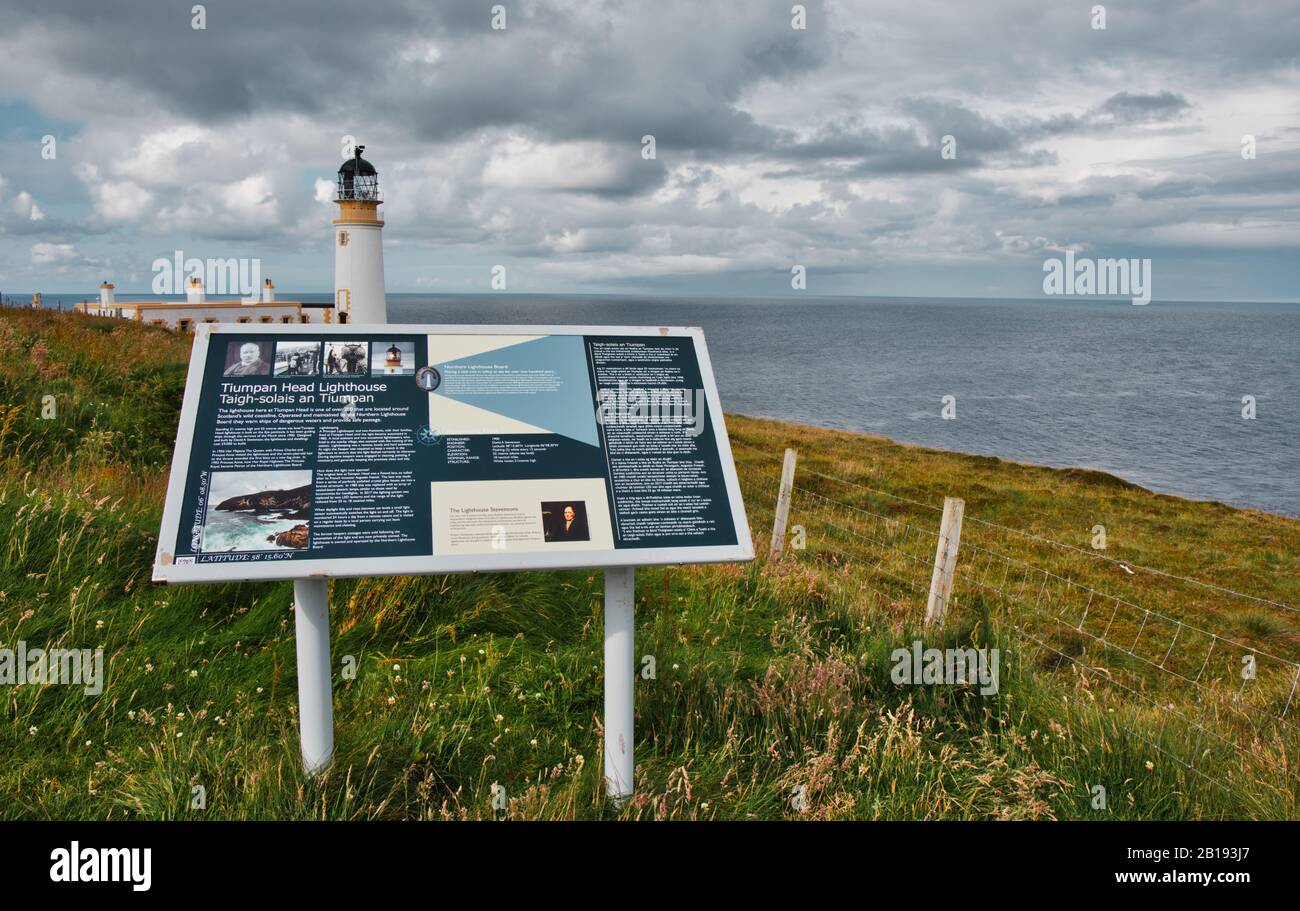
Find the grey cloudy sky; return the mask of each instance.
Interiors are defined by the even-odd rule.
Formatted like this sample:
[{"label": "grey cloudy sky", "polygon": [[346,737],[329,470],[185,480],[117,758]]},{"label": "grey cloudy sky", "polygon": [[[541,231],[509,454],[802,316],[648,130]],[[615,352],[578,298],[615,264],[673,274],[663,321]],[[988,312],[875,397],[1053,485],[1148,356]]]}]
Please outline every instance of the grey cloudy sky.
[{"label": "grey cloudy sky", "polygon": [[[125,289],[146,290],[158,256],[257,257],[282,291],[329,291],[332,276],[328,191],[347,134],[364,143],[385,189],[387,274],[390,291],[487,291],[493,264],[507,266],[510,291],[788,295],[792,264],[806,265],[810,294],[1039,296],[1044,258],[1072,248],[1082,256],[1152,258],[1156,299],[1300,299],[1300,3],[1106,2],[1106,29],[1092,28],[1094,2],[808,2],[806,30],[791,28],[791,2],[516,2],[505,0],[506,30],[490,28],[492,2],[208,2],[205,31],[192,29],[191,1],[87,3],[83,0],[0,4],[0,290],[90,291],[106,276]],[[42,159],[41,138],[57,137],[57,159]],[[944,135],[956,138],[956,160],[940,156]],[[656,137],[656,159],[641,157],[645,134]],[[1242,158],[1245,135],[1255,136],[1257,157]]]}]

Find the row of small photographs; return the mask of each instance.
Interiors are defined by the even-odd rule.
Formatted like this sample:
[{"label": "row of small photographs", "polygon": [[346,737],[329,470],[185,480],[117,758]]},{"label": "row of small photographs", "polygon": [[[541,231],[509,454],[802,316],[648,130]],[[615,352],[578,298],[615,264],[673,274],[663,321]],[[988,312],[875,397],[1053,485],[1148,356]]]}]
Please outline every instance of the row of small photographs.
[{"label": "row of small photographs", "polygon": [[415,371],[415,343],[411,341],[378,342],[350,341],[330,341],[323,343],[315,341],[280,340],[274,341],[229,341],[223,374],[228,377],[273,375],[294,377],[313,376],[354,376],[414,375]]}]

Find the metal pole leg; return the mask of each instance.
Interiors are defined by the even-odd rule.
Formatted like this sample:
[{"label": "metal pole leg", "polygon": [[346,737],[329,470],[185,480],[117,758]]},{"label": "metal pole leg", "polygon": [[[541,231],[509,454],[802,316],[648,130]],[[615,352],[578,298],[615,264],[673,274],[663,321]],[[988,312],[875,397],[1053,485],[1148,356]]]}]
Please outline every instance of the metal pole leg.
[{"label": "metal pole leg", "polygon": [[634,755],[633,722],[634,702],[633,687],[635,671],[634,646],[634,567],[605,569],[604,636],[605,702],[604,706],[605,756],[604,772],[608,795],[619,804],[632,794],[634,775]]},{"label": "metal pole leg", "polygon": [[300,736],[304,772],[310,776],[324,770],[332,760],[334,749],[328,606],[328,583],[324,578],[296,579],[294,583]]}]

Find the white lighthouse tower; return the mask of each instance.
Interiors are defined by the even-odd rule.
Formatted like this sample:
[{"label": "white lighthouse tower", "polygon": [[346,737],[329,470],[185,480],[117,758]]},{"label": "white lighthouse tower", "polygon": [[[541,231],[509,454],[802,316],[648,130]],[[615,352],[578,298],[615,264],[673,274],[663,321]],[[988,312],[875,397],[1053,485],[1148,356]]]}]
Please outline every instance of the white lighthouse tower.
[{"label": "white lighthouse tower", "polygon": [[379,324],[387,323],[382,244],[383,221],[378,217],[378,207],[382,201],[375,167],[360,156],[365,147],[357,144],[353,158],[346,161],[338,171],[336,201],[339,208],[338,217],[333,221],[335,240],[335,314],[337,322]]}]

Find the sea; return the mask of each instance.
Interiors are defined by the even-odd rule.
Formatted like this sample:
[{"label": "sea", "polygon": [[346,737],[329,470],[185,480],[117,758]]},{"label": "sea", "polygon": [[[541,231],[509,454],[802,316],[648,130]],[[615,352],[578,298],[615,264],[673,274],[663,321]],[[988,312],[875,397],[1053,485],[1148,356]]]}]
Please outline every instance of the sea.
[{"label": "sea", "polygon": [[[1300,517],[1300,303],[1153,302],[1147,306],[1085,297],[1040,300],[808,297],[760,299],[499,293],[472,295],[390,294],[387,299],[391,323],[443,323],[700,326],[704,331],[724,411],[881,435],[902,442],[1057,467],[1083,467],[1105,471],[1155,491]],[[328,296],[280,294],[285,299],[328,300]]]},{"label": "sea", "polygon": [[276,550],[277,546],[267,538],[286,531],[300,524],[307,524],[301,519],[287,519],[276,517],[261,517],[247,513],[219,511],[209,508],[203,529],[202,550],[206,552],[251,551]]}]

